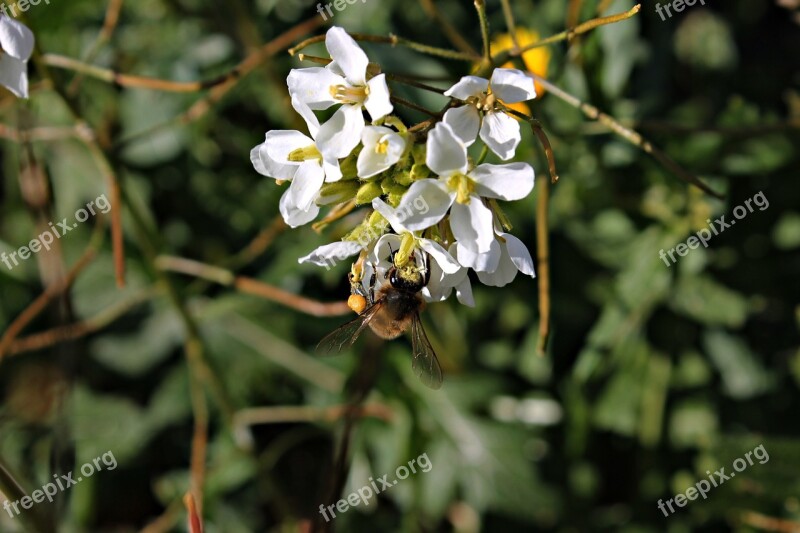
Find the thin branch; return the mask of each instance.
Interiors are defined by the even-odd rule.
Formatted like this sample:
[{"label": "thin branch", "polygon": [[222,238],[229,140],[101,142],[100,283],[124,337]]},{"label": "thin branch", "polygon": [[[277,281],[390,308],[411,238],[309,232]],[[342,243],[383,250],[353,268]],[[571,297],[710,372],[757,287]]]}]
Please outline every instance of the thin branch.
[{"label": "thin branch", "polygon": [[[430,46],[403,38],[393,34],[389,36],[379,36],[360,33],[347,32],[355,41],[389,44],[393,46],[402,45],[419,52],[434,56],[450,59],[472,62],[479,58],[473,54],[466,53]],[[322,34],[314,37],[308,38],[289,50],[289,55],[294,55],[308,46],[325,41],[326,35]]]},{"label": "thin branch", "polygon": [[717,198],[724,198],[721,194],[715,191],[702,181],[682,167],[663,152],[641,136],[638,132],[625,127],[612,117],[600,111],[595,107],[584,102],[556,86],[544,78],[529,71],[530,75],[553,95],[572,106],[582,111],[584,115],[605,125],[615,133],[654,158],[681,179],[699,188],[705,192]]},{"label": "thin branch", "polygon": [[502,8],[507,29],[511,37],[515,51],[519,49],[519,45],[515,20],[512,8],[510,4],[510,0],[501,0]]},{"label": "thin branch", "polygon": [[306,314],[319,317],[339,316],[351,314],[346,302],[324,303],[294,294],[279,288],[248,277],[238,276],[226,269],[184,258],[168,256],[159,256],[156,260],[156,265],[160,270],[176,272],[200,278],[225,286],[232,287],[243,293],[254,295],[280,304]]},{"label": "thin branch", "polygon": [[492,57],[492,64],[504,64],[511,58],[520,56],[529,50],[563,41],[568,41],[572,39],[576,36],[590,31],[598,27],[626,20],[636,15],[641,10],[641,5],[637,4],[630,10],[619,14],[593,19],[549,37],[517,49],[510,49],[499,52]]},{"label": "thin branch", "polygon": [[391,96],[390,99],[393,103],[401,105],[408,108],[413,109],[428,115],[436,118],[440,118],[440,114],[434,111],[429,110],[426,108],[415,103],[397,96]]},{"label": "thin branch", "polygon": [[[112,35],[118,24],[123,4],[123,0],[109,0],[104,21],[103,26],[97,37],[82,58],[82,62],[90,63],[94,60],[102,46],[106,43],[110,41]],[[80,73],[72,80],[66,92],[71,96],[77,96],[83,77]]]},{"label": "thin branch", "polygon": [[488,65],[492,64],[489,27],[488,19],[486,13],[486,9],[485,0],[474,0],[475,7],[478,13],[481,30],[483,50],[483,61]]},{"label": "thin branch", "polygon": [[387,79],[393,81],[413,87],[435,93],[442,95],[446,90],[429,85],[399,74],[386,73]]},{"label": "thin branch", "polygon": [[129,299],[115,304],[86,320],[37,333],[16,340],[10,345],[7,355],[12,356],[28,352],[35,351],[54,346],[62,342],[79,339],[101,330],[126,314],[131,310],[142,303],[149,300],[159,292],[154,289],[142,292]]},{"label": "thin branch", "polygon": [[541,184],[537,196],[536,222],[537,244],[537,256],[538,266],[537,277],[539,281],[539,310],[540,314],[539,331],[539,337],[537,345],[537,353],[541,356],[545,355],[550,333],[551,312],[550,287],[549,240],[549,224],[548,219],[549,207],[550,181],[546,180],[539,180]]},{"label": "thin branch", "polygon": [[295,26],[272,40],[259,49],[253,52],[234,69],[236,76],[230,76],[222,83],[213,87],[204,98],[197,101],[187,110],[181,114],[166,121],[129,136],[116,143],[115,148],[120,149],[139,139],[150,137],[155,133],[173,125],[185,125],[200,119],[246,76],[256,69],[264,62],[286,48],[297,39],[313,30],[322,24],[322,19],[317,16]]},{"label": "thin branch", "polygon": [[431,19],[438,24],[444,34],[456,48],[467,54],[478,57],[478,54],[466,39],[463,38],[459,32],[440,11],[435,4],[434,0],[420,0],[421,7]]},{"label": "thin branch", "polygon": [[[8,327],[0,340],[0,361],[9,351],[10,346],[20,333],[37,317],[43,312],[52,301],[68,290],[82,271],[94,258],[102,236],[102,232],[96,229],[91,242],[81,257],[72,267],[63,281],[48,288],[31,303]],[[100,224],[95,228],[101,228]]]},{"label": "thin branch", "polygon": [[325,407],[305,406],[294,406],[264,407],[244,409],[236,413],[234,420],[237,425],[252,425],[286,423],[313,422],[334,422],[349,414],[364,418],[376,418],[388,422],[393,419],[393,412],[391,407],[385,404],[375,403],[359,406],[354,409],[348,405],[341,405]]}]

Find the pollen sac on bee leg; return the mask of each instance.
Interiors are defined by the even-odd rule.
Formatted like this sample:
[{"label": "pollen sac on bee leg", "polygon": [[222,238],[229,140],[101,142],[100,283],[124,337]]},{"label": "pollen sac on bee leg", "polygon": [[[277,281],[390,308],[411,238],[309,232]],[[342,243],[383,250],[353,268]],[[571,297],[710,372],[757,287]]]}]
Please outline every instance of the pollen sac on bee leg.
[{"label": "pollen sac on bee leg", "polygon": [[357,294],[351,294],[348,299],[348,307],[352,310],[357,314],[361,315],[366,308],[367,304],[366,298],[364,296]]}]

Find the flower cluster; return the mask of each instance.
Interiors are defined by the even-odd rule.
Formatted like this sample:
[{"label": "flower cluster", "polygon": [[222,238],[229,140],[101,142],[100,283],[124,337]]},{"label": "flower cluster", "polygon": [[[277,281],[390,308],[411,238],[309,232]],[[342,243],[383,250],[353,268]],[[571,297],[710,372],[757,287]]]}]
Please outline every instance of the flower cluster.
[{"label": "flower cluster", "polygon": [[[359,206],[372,206],[363,221],[339,242],[324,245],[299,260],[324,267],[360,254],[357,274],[363,274],[363,265],[380,271],[409,264],[430,272],[430,281],[422,292],[428,302],[444,300],[455,290],[459,302],[474,305],[468,270],[473,269],[482,283],[493,286],[507,285],[519,272],[534,277],[532,257],[522,241],[503,230],[507,224],[496,200],[511,201],[526,198],[534,188],[534,169],[526,163],[482,164],[489,149],[504,162],[513,158],[521,139],[519,122],[508,114],[506,106],[535,98],[534,80],[517,69],[495,68],[490,80],[467,75],[443,94],[452,99],[442,119],[409,130],[394,113],[386,78],[342,27],[332,27],[324,40],[332,61],[325,66],[292,70],[287,79],[292,105],[307,124],[309,136],[299,131],[269,130],[263,143],[251,150],[251,161],[260,174],[290,183],[280,202],[280,211],[288,226],[297,227],[317,219],[321,206],[337,204],[326,222]],[[467,152],[479,137],[485,146],[477,165]],[[328,120],[321,125],[315,112],[327,110],[338,106]],[[365,110],[371,122],[365,122]]]},{"label": "flower cluster", "polygon": [[27,98],[28,94],[27,62],[32,54],[34,46],[34,36],[30,29],[21,23],[5,15],[0,14],[0,84],[7,88],[18,97]]}]

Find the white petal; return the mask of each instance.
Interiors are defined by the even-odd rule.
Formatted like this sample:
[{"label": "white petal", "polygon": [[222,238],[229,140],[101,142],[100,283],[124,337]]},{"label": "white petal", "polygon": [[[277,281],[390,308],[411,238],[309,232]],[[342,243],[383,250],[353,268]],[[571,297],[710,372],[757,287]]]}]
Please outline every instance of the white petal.
[{"label": "white petal", "polygon": [[327,157],[333,157],[339,159],[347,157],[359,143],[365,124],[360,106],[342,105],[328,121],[321,126],[317,135],[317,145],[320,151]]},{"label": "white petal", "polygon": [[496,270],[499,264],[502,253],[501,244],[495,239],[494,239],[488,252],[482,253],[478,253],[466,247],[460,242],[456,243],[456,254],[459,263],[467,268],[471,268],[477,272],[492,272]]},{"label": "white petal", "polygon": [[494,70],[491,80],[491,84],[492,92],[505,103],[514,103],[526,101],[536,97],[534,82],[533,78],[521,71],[516,69],[509,69],[499,68]]},{"label": "white petal", "polygon": [[280,211],[286,224],[293,228],[304,225],[314,220],[319,213],[319,207],[312,203],[307,210],[301,210],[293,203],[291,191],[287,190],[282,197],[279,204]]},{"label": "white petal", "polygon": [[519,200],[528,196],[534,188],[534,170],[529,164],[520,162],[502,165],[484,164],[477,167],[467,175],[476,183],[475,193],[481,196],[501,199],[507,201]]},{"label": "white petal", "polygon": [[476,140],[480,127],[481,122],[480,115],[476,107],[471,105],[466,105],[449,109],[445,114],[443,118],[444,122],[450,126],[454,132],[462,141],[466,146],[470,146]]},{"label": "white petal", "polygon": [[374,263],[379,273],[387,270],[392,267],[392,252],[399,250],[401,244],[401,240],[399,236],[394,234],[386,234],[379,239],[370,255],[370,261]]},{"label": "white petal", "polygon": [[12,93],[21,98],[28,98],[28,88],[27,63],[4,53],[0,52],[0,84],[8,88]]},{"label": "white petal", "polygon": [[454,203],[451,210],[450,224],[452,232],[459,244],[479,253],[489,252],[494,241],[493,220],[492,212],[487,208],[477,196],[471,194],[469,204]]},{"label": "white petal", "polygon": [[455,286],[456,291],[456,295],[458,300],[461,304],[466,305],[470,307],[475,307],[475,303],[472,290],[471,283],[468,276],[465,276],[461,283]]},{"label": "white petal", "polygon": [[0,46],[5,54],[22,61],[26,61],[30,59],[33,51],[35,41],[34,36],[31,30],[23,24],[7,16],[0,15]]},{"label": "white petal", "polygon": [[262,143],[251,150],[250,157],[252,163],[257,172],[265,176],[283,180],[289,180],[293,179],[299,165],[294,163],[290,164],[279,164],[267,156],[266,145]]},{"label": "white petal", "polygon": [[506,241],[505,246],[508,254],[517,269],[522,273],[535,278],[535,273],[533,261],[529,251],[523,242],[513,235],[506,233],[500,234]]},{"label": "white petal", "polygon": [[478,272],[477,274],[480,281],[487,286],[502,287],[512,282],[517,275],[518,270],[504,248],[497,268],[492,272]]},{"label": "white petal", "polygon": [[318,161],[306,161],[300,165],[294,178],[291,183],[289,190],[293,204],[299,209],[305,211],[312,205],[318,194],[324,182],[324,172]]},{"label": "white petal", "polygon": [[369,94],[364,102],[364,106],[369,113],[373,122],[393,112],[393,106],[390,99],[390,94],[384,73],[371,79],[367,85],[369,89]]},{"label": "white petal", "polygon": [[[345,79],[325,68],[319,67],[310,67],[312,68],[293,69],[288,76],[287,83],[292,100],[304,104],[313,110],[324,110],[338,103],[331,94],[330,87],[340,85],[348,85]],[[302,111],[298,109],[299,114],[303,115]]]},{"label": "white petal", "polygon": [[339,181],[342,177],[342,173],[339,162],[336,158],[332,158],[328,156],[324,156],[323,161],[323,168],[326,182],[332,182]]},{"label": "white petal", "polygon": [[298,263],[311,263],[320,266],[332,266],[337,262],[357,254],[361,251],[362,247],[358,242],[352,241],[339,241],[319,247],[306,256],[299,259]]},{"label": "white petal", "polygon": [[447,177],[458,172],[463,173],[468,169],[467,151],[466,146],[447,124],[441,122],[428,134],[426,161],[427,166],[435,173],[440,176]]},{"label": "white petal", "polygon": [[346,78],[351,84],[363,86],[367,83],[365,77],[369,61],[366,55],[353,38],[341,27],[333,27],[326,33],[326,46],[331,57],[338,65],[344,73]]},{"label": "white petal", "polygon": [[461,269],[461,265],[439,244],[429,239],[418,239],[417,242],[420,248],[432,258],[445,274],[454,274]]},{"label": "white petal", "polygon": [[403,196],[397,208],[393,209],[379,199],[373,200],[373,208],[382,214],[390,223],[395,231],[401,233],[407,231],[419,231],[429,228],[442,220],[452,204],[454,195],[449,192],[444,184],[437,180],[429,179],[423,179],[413,183]]},{"label": "white petal", "polygon": [[515,119],[502,112],[487,112],[484,117],[482,126],[480,132],[481,139],[488,145],[490,149],[502,159],[507,160],[512,158],[518,145],[521,140],[520,125]]},{"label": "white petal", "polygon": [[461,80],[454,85],[444,93],[444,95],[462,100],[466,100],[473,96],[478,96],[487,91],[489,84],[488,80],[475,76],[463,76]]},{"label": "white petal", "polygon": [[[400,135],[387,127],[366,126],[362,135],[363,148],[359,155],[357,163],[358,177],[363,178],[374,176],[386,170],[399,161],[406,147],[405,139]],[[386,143],[386,149],[383,154],[378,148],[380,143]]]},{"label": "white petal", "polygon": [[451,276],[445,275],[436,261],[432,261],[429,266],[431,273],[429,282],[422,290],[422,294],[426,302],[438,302],[446,300],[452,292],[452,287],[442,283],[443,279],[452,277]]},{"label": "white petal", "polygon": [[317,133],[320,125],[318,119],[311,108],[306,104],[302,102],[296,97],[292,97],[292,107],[299,113],[306,123],[310,134],[312,138],[316,138]]},{"label": "white petal", "polygon": [[[287,164],[291,163],[288,158],[290,153],[298,149],[310,147],[316,145],[312,139],[300,132],[295,130],[272,130],[267,132],[264,144],[266,146],[268,156],[276,162],[282,164]],[[294,162],[295,166],[299,163]]]}]

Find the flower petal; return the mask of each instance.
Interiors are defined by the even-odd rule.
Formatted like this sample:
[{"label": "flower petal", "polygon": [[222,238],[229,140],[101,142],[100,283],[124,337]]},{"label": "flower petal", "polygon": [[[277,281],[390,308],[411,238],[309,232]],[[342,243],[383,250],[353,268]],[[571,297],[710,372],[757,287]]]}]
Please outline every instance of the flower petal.
[{"label": "flower petal", "polygon": [[28,98],[28,88],[27,63],[4,53],[0,52],[0,84],[6,87],[19,98]]},{"label": "flower petal", "polygon": [[502,233],[500,236],[506,240],[505,246],[508,254],[511,260],[519,271],[525,275],[532,277],[536,276],[534,268],[534,264],[530,253],[524,243],[516,237],[507,233]]},{"label": "flower petal", "polygon": [[363,105],[369,113],[373,122],[393,112],[393,106],[390,99],[390,95],[385,75],[381,74],[371,79],[367,84],[369,89],[369,93]]},{"label": "flower petal", "polygon": [[406,147],[406,140],[400,135],[387,127],[367,126],[362,134],[362,140],[363,148],[359,154],[357,162],[357,175],[361,178],[366,178],[374,176],[386,170],[399,161]]},{"label": "flower petal", "polygon": [[329,267],[335,265],[337,261],[340,261],[357,254],[361,251],[362,247],[358,242],[352,241],[339,241],[319,247],[306,256],[299,259],[298,263],[311,263],[318,266]]},{"label": "flower petal", "polygon": [[447,177],[459,172],[464,174],[468,167],[467,150],[464,144],[448,124],[441,122],[428,134],[426,161],[427,166],[435,173],[440,176]]},{"label": "flower petal", "polygon": [[512,261],[505,249],[504,249],[497,268],[492,272],[478,272],[477,274],[480,281],[487,286],[502,287],[512,282],[516,277],[518,270]]},{"label": "flower petal", "polygon": [[429,255],[445,274],[454,274],[461,269],[461,265],[440,245],[434,241],[422,238],[417,240],[419,247]]},{"label": "flower petal", "polygon": [[286,164],[293,163],[298,166],[299,162],[289,162],[289,154],[295,150],[316,145],[312,139],[300,132],[295,130],[272,130],[266,133],[265,143],[267,150],[267,155],[276,162],[280,164]]},{"label": "flower petal", "polygon": [[487,112],[484,117],[482,126],[480,132],[481,139],[488,145],[490,149],[502,159],[507,160],[512,158],[518,145],[521,140],[520,125],[515,119],[502,112]]},{"label": "flower petal", "polygon": [[462,304],[471,307],[475,307],[475,303],[474,299],[470,280],[468,276],[465,276],[463,280],[459,284],[455,286],[457,299]]},{"label": "flower petal", "polygon": [[366,55],[356,42],[343,28],[334,26],[326,33],[326,47],[331,57],[338,65],[344,73],[346,78],[351,84],[362,86],[366,84],[366,73],[369,61]]},{"label": "flower petal", "polygon": [[359,143],[365,124],[360,106],[342,105],[328,121],[321,126],[317,135],[317,146],[324,156],[340,159],[348,156]]},{"label": "flower petal", "polygon": [[323,156],[323,168],[326,182],[332,182],[339,181],[342,177],[342,173],[339,162],[336,158],[334,158],[327,156]]},{"label": "flower petal", "polygon": [[466,105],[449,109],[445,114],[443,118],[444,122],[450,126],[453,131],[462,141],[466,146],[470,146],[476,139],[480,128],[481,120],[480,115],[476,107],[471,105]]},{"label": "flower petal", "polygon": [[296,97],[292,97],[292,107],[299,113],[306,123],[310,134],[312,138],[316,138],[320,125],[318,119],[311,108],[306,104],[302,102]]},{"label": "flower petal", "polygon": [[491,80],[491,84],[492,92],[505,103],[516,103],[526,101],[535,98],[536,95],[533,78],[521,71],[516,69],[498,68],[494,70]]},{"label": "flower petal", "polygon": [[392,261],[392,252],[399,250],[401,243],[401,238],[395,234],[384,234],[377,242],[373,249],[373,251],[370,255],[370,260],[376,267],[379,273],[384,272],[393,266]]},{"label": "flower petal", "polygon": [[454,85],[444,93],[444,95],[462,100],[466,100],[474,96],[479,96],[483,93],[486,92],[489,86],[489,81],[483,78],[475,76],[464,76]]},{"label": "flower petal", "polygon": [[459,242],[456,243],[456,255],[459,263],[464,267],[471,268],[477,272],[492,272],[496,270],[499,264],[502,252],[500,243],[494,238],[487,253],[478,253],[468,248]]},{"label": "flower petal", "polygon": [[502,165],[486,164],[480,165],[471,171],[468,176],[475,182],[476,187],[475,191],[478,195],[508,201],[520,200],[528,196],[534,188],[534,170],[529,164],[520,162]]},{"label": "flower petal", "polygon": [[32,54],[34,46],[35,40],[33,33],[29,28],[20,22],[7,16],[0,16],[0,48],[2,48],[3,53],[22,61],[28,61]]},{"label": "flower petal", "polygon": [[[287,78],[287,84],[294,106],[296,101],[305,105],[314,110],[324,110],[338,103],[332,96],[330,87],[340,85],[347,85],[346,80],[340,76],[323,67],[312,67],[300,69],[292,69]],[[295,107],[301,115],[305,115],[301,110]]]},{"label": "flower petal", "polygon": [[290,186],[289,191],[293,203],[301,210],[306,211],[316,198],[324,182],[324,172],[318,161],[306,161],[300,165]]},{"label": "flower petal", "polygon": [[306,210],[299,209],[294,203],[292,199],[291,191],[287,190],[283,195],[279,204],[280,211],[286,224],[294,228],[307,224],[316,218],[320,211],[319,207],[312,203],[310,207]]},{"label": "flower petal", "polygon": [[429,179],[423,179],[413,183],[403,196],[397,208],[392,208],[379,199],[373,200],[373,208],[384,216],[390,223],[395,231],[399,233],[407,231],[419,231],[429,228],[442,220],[452,204],[454,196],[447,189],[445,185],[437,180]]},{"label": "flower petal", "polygon": [[450,225],[454,236],[459,244],[475,252],[482,253],[489,252],[494,241],[493,220],[492,212],[485,206],[479,197],[471,194],[469,204],[454,203],[451,209]]}]

